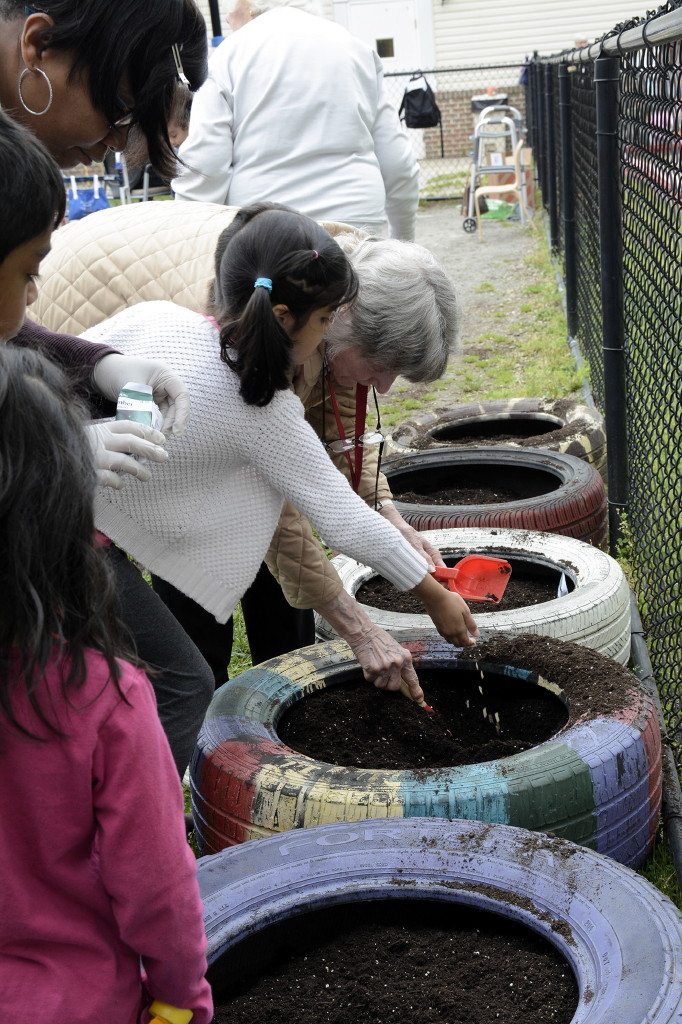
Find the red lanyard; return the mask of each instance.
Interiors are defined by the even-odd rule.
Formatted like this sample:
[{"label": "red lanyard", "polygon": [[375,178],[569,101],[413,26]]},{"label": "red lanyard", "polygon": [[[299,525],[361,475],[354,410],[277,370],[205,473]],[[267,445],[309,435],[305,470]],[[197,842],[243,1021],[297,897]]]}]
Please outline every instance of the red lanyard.
[{"label": "red lanyard", "polygon": [[[367,393],[368,389],[366,385],[356,384],[355,438],[361,437],[365,431],[367,400]],[[362,473],[363,455],[364,454],[362,445],[355,443],[355,456],[354,463],[351,457],[351,453],[349,449],[344,452],[349,466],[353,491],[358,492]],[[326,374],[327,383],[333,407],[340,439],[345,441],[346,437],[333,386],[329,369],[327,369]]]}]

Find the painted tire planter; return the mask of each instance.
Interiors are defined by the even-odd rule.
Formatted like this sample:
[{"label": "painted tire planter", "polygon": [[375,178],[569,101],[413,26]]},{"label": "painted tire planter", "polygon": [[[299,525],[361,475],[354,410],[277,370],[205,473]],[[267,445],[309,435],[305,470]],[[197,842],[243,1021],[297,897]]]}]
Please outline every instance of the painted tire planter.
[{"label": "painted tire planter", "polygon": [[[524,752],[489,762],[433,770],[399,771],[352,768],[317,761],[285,746],[277,735],[277,725],[287,707],[316,690],[359,679],[359,667],[344,642],[336,641],[312,646],[265,663],[231,680],[217,691],[207,712],[192,759],[190,778],[192,809],[200,849],[202,854],[273,833],[336,821],[399,817],[429,817],[474,819],[551,832],[635,866],[644,859],[653,842],[661,801],[661,752],[659,726],[655,709],[633,675],[608,660],[609,674],[624,674],[615,698],[615,711],[593,706],[576,721],[573,717],[553,738]],[[417,637],[407,643],[417,669],[471,670],[473,663],[441,639]],[[561,690],[531,670],[481,661],[480,669],[548,687],[571,709],[571,685]],[[560,642],[546,637],[543,649],[548,649]],[[590,651],[589,664],[603,656]],[[576,678],[574,700],[583,681]]]},{"label": "painted tire planter", "polygon": [[[580,644],[593,649],[625,665],[629,661],[631,637],[630,591],[625,575],[617,562],[604,552],[577,540],[553,534],[528,531],[454,528],[424,532],[425,537],[447,557],[459,558],[471,553],[492,555],[510,560],[513,568],[517,559],[521,564],[557,570],[557,579],[564,573],[572,589],[570,593],[547,602],[509,610],[475,611],[475,618],[484,640],[498,633],[534,633]],[[416,634],[437,636],[433,624],[427,615],[389,611],[362,604],[369,618],[399,640]],[[363,584],[376,575],[374,570],[344,555],[338,555],[332,560],[347,592],[354,597]],[[316,613],[316,634],[322,640],[333,639],[338,635],[323,618]]]},{"label": "painted tire planter", "polygon": [[467,446],[496,444],[492,436],[506,433],[518,437],[518,441],[506,439],[503,444],[553,450],[569,454],[590,463],[606,480],[606,437],[604,419],[598,411],[572,399],[517,398],[460,404],[447,408],[421,411],[394,428],[386,440],[386,457],[390,458],[417,450],[448,449],[461,443]]},{"label": "painted tire planter", "polygon": [[483,486],[507,486],[519,495],[518,499],[497,503],[474,505],[436,505],[395,499],[396,506],[405,520],[418,530],[437,529],[449,527],[486,527],[520,529],[559,533],[605,548],[607,537],[607,506],[604,485],[598,471],[582,460],[564,453],[504,446],[454,450],[439,449],[414,453],[388,462],[383,468],[392,491],[398,496],[401,492],[431,493],[440,488],[454,487],[465,478]]},{"label": "painted tire planter", "polygon": [[682,916],[672,903],[642,877],[608,858],[560,840],[501,825],[416,818],[406,822],[394,819],[321,825],[294,836],[277,836],[233,848],[197,863],[208,945],[209,979],[215,983],[228,968],[230,952],[243,940],[261,934],[266,927],[320,909],[371,900],[445,901],[453,907],[469,907],[507,917],[537,933],[554,945],[569,963],[579,986],[579,1003],[571,1024],[674,1024],[682,1013]]}]

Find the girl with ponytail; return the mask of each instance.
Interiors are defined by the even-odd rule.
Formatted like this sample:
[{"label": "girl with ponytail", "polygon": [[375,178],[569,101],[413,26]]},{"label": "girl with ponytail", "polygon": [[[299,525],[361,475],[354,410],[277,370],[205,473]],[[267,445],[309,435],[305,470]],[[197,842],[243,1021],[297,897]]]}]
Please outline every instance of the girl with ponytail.
[{"label": "girl with ponytail", "polygon": [[[95,505],[97,528],[152,573],[154,579],[168,582],[224,624],[254,579],[272,539],[285,500],[302,512],[327,543],[379,572],[401,590],[412,590],[421,600],[443,638],[460,646],[471,644],[477,628],[464,599],[442,587],[429,573],[426,559],[393,526],[355,493],[305,418],[303,406],[290,387],[294,365],[302,366],[320,347],[337,308],[353,302],[357,288],[354,272],[342,249],[318,223],[286,207],[263,203],[241,209],[220,236],[215,255],[215,276],[204,313],[163,301],[138,303],[82,335],[89,340],[110,344],[127,355],[166,360],[184,381],[191,399],[190,423],[184,436],[167,438],[168,461],[150,467],[152,478],[141,486],[133,477],[119,490],[100,488]],[[181,773],[199,729],[194,716],[182,715],[182,699],[197,702],[196,695],[173,693],[177,727],[165,727]],[[139,577],[140,617],[150,621],[151,598],[159,598]],[[407,662],[403,676],[415,700],[424,696],[413,668]],[[159,624],[168,665],[172,661],[174,640]],[[374,682],[392,689],[385,674]]]},{"label": "girl with ponytail", "polygon": [[357,283],[349,262],[338,245],[319,224],[297,213],[270,203],[261,203],[240,210],[231,224],[220,236],[216,252],[213,297],[215,319],[221,324],[221,350],[223,360],[237,372],[241,381],[240,393],[248,405],[267,406],[277,390],[289,387],[292,371],[292,350],[297,349],[295,362],[302,363],[320,344],[336,308],[356,297]]}]

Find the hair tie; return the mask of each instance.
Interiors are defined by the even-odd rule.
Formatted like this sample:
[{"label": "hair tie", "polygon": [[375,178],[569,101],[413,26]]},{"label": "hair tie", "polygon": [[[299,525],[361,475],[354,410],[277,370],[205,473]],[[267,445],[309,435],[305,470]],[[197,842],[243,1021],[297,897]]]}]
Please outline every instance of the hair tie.
[{"label": "hair tie", "polygon": [[314,249],[312,250],[313,254],[313,259],[317,259],[319,258],[319,254],[317,250]]},{"label": "hair tie", "polygon": [[272,280],[268,278],[262,277],[258,277],[254,283],[254,289],[260,287],[266,288],[270,293],[272,290]]}]

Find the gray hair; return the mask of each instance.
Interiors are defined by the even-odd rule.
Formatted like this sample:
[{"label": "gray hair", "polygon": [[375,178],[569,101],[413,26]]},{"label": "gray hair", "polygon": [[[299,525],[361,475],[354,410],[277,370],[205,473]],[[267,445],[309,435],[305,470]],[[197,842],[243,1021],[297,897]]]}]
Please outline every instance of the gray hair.
[{"label": "gray hair", "polygon": [[348,254],[359,281],[358,295],[345,315],[337,317],[326,338],[327,351],[330,358],[353,345],[380,369],[396,372],[415,383],[434,381],[443,375],[450,357],[460,353],[461,308],[454,285],[443,267],[430,251],[417,244],[398,240],[369,238],[354,242],[351,235],[335,237]]},{"label": "gray hair", "polygon": [[270,10],[282,7],[293,7],[298,8],[308,13],[319,16],[323,16],[323,6],[320,0],[250,0],[249,7],[254,18]]}]

